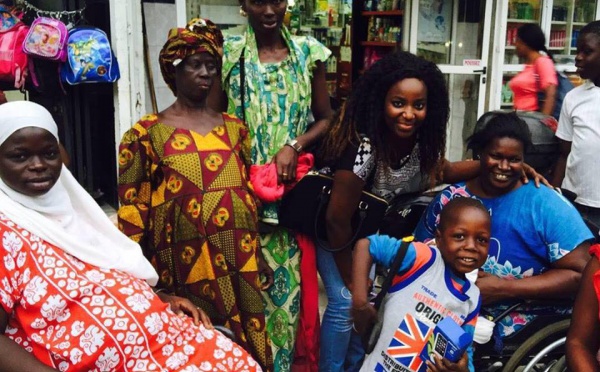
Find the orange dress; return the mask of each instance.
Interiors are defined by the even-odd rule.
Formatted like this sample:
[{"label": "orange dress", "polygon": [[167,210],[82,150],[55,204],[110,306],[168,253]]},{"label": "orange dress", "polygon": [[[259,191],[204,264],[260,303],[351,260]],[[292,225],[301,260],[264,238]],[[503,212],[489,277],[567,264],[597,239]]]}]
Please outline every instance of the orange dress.
[{"label": "orange dress", "polygon": [[2,247],[0,251],[0,304],[10,317],[5,334],[45,364],[62,371],[261,371],[260,366],[240,347],[218,332],[194,325],[192,318],[176,316],[154,293],[147,283],[121,271],[102,269],[83,262],[16,225],[0,213],[0,235]]}]

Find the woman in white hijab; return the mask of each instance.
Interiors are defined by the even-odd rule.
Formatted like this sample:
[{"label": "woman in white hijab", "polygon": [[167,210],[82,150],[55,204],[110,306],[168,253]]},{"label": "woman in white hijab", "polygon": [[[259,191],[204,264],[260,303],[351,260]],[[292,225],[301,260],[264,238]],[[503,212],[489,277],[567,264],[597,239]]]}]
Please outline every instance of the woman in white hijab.
[{"label": "woman in white hijab", "polygon": [[195,371],[204,370],[255,371],[261,369],[244,350],[212,328],[209,319],[186,299],[152,291],[158,275],[144,257],[139,246],[120,233],[62,163],[59,151],[57,127],[48,110],[34,103],[21,101],[0,105],[0,371],[34,370],[38,371],[62,370],[88,371],[92,370]]}]

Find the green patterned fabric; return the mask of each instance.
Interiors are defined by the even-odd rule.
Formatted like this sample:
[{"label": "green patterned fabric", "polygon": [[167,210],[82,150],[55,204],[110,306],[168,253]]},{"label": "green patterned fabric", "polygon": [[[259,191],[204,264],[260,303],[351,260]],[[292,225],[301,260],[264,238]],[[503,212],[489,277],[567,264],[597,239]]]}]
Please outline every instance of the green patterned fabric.
[{"label": "green patterned fabric", "polygon": [[[254,164],[264,164],[270,161],[286,142],[303,134],[307,129],[311,103],[311,81],[317,61],[326,61],[331,52],[313,37],[292,37],[286,28],[282,28],[282,36],[288,46],[289,55],[281,62],[264,64],[260,62],[254,32],[249,25],[246,32],[243,36],[227,36],[224,45],[223,72],[223,85],[228,97],[228,112],[246,120],[251,139],[251,159]],[[274,233],[261,236],[261,246],[266,260],[275,273],[274,284],[265,294],[267,329],[271,342],[276,372],[290,371],[294,355],[294,349],[300,309],[300,253],[297,242],[292,234],[286,229],[276,229]],[[261,220],[277,223],[277,204],[267,204],[263,206]],[[244,104],[242,108],[240,88],[240,57],[243,51],[245,62],[245,83]]]},{"label": "green patterned fabric", "polygon": [[[223,86],[228,98],[228,113],[234,114],[240,118],[244,118],[250,131],[252,152],[251,159],[254,164],[267,164],[287,142],[305,133],[307,128],[312,96],[311,81],[317,61],[326,61],[331,54],[329,50],[313,37],[292,37],[286,28],[282,28],[282,36],[286,42],[290,52],[282,62],[262,64],[259,59],[254,31],[249,25],[245,34],[226,37],[224,48],[223,71]],[[269,223],[277,223],[277,204],[264,204],[261,219]],[[242,107],[240,87],[240,56],[244,51],[245,67],[245,85],[244,104]]]},{"label": "green patterned fabric", "polygon": [[274,271],[274,283],[265,294],[265,314],[268,334],[271,341],[274,365],[274,370],[278,372],[289,372],[293,363],[295,342],[299,318],[300,302],[300,252],[297,242],[292,234],[287,229],[277,229],[274,233],[260,236],[261,245],[265,259]]}]

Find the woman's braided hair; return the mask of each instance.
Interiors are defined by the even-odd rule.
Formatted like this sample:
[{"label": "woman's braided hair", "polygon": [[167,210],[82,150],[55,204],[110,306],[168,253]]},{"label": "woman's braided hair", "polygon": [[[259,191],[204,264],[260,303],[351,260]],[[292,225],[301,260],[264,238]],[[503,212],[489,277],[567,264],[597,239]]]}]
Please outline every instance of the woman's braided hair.
[{"label": "woman's braided hair", "polygon": [[385,99],[389,89],[399,81],[409,78],[415,78],[422,81],[427,88],[427,115],[416,135],[420,153],[421,174],[430,176],[433,183],[439,176],[440,166],[444,157],[446,141],[446,127],[449,116],[449,99],[444,76],[435,64],[407,52],[397,52],[385,56],[364,73],[354,85],[351,95],[332,120],[320,152],[321,157],[325,164],[334,164],[349,145],[360,146],[360,134],[368,136],[375,151],[376,161],[389,165],[398,157],[393,155],[396,150],[389,140],[391,134],[384,122]]},{"label": "woman's braided hair", "polygon": [[517,35],[520,40],[526,45],[533,50],[538,51],[543,51],[550,59],[554,60],[552,53],[547,49],[545,45],[546,41],[544,33],[540,26],[536,24],[524,24],[517,29]]}]

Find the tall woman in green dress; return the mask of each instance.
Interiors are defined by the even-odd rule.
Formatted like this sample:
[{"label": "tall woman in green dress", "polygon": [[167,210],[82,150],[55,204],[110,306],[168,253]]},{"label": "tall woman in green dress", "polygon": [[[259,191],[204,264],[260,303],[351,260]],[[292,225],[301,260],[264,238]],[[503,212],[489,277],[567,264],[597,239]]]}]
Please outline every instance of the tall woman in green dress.
[{"label": "tall woman in green dress", "polygon": [[[326,88],[325,63],[331,52],[313,37],[293,37],[283,23],[288,1],[274,0],[240,0],[241,11],[248,16],[248,26],[244,35],[226,38],[224,48],[223,71],[223,87],[227,97],[227,111],[245,120],[250,132],[251,144],[251,159],[254,164],[276,163],[279,180],[284,183],[294,180],[298,154],[320,138],[332,113]],[[290,231],[282,228],[275,228],[271,234],[263,234],[260,239],[264,257],[274,271],[274,283],[266,293],[267,330],[271,340],[276,371],[288,371],[293,363],[294,350],[300,304],[300,253],[297,242]],[[277,204],[265,204],[260,217],[263,222],[277,223]],[[309,127],[309,119],[311,111],[315,122]]]}]

